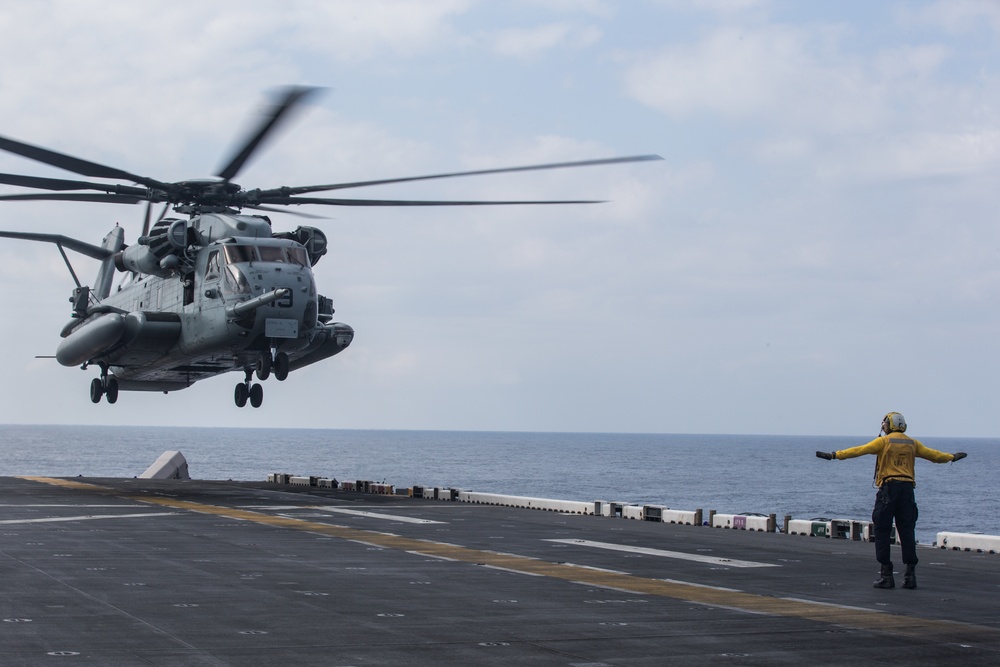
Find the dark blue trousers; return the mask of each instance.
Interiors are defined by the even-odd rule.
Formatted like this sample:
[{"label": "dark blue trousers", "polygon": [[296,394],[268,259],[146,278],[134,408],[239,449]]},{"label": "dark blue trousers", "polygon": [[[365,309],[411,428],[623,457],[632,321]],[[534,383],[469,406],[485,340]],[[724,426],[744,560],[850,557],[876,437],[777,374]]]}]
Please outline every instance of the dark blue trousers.
[{"label": "dark blue trousers", "polygon": [[914,565],[918,562],[915,543],[915,526],[918,516],[918,510],[914,496],[914,484],[906,481],[886,481],[879,489],[872,515],[874,527],[876,557],[878,562],[886,565],[891,563],[890,551],[891,529],[894,521],[899,542],[901,546],[903,563],[909,565]]}]

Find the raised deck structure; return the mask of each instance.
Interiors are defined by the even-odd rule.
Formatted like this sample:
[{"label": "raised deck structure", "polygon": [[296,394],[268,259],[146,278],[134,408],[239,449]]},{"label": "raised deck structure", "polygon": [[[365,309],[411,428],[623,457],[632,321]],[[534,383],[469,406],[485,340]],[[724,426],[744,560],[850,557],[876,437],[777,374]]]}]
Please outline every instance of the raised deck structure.
[{"label": "raised deck structure", "polygon": [[1000,555],[921,547],[917,590],[873,590],[877,567],[870,542],[754,532],[372,494],[306,485],[140,479],[0,477],[0,665],[545,665],[598,667],[602,665],[993,665],[1000,664]]}]

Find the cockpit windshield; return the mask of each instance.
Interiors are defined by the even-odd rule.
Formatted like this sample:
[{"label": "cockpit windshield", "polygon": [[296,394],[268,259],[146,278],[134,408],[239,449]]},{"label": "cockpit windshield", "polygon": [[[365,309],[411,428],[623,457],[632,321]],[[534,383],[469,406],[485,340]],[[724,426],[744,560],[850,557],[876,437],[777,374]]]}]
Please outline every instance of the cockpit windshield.
[{"label": "cockpit windshield", "polygon": [[285,246],[263,245],[259,246],[228,244],[224,246],[225,256],[227,264],[248,263],[258,261],[276,263],[290,263],[305,267],[310,266],[308,255],[304,248],[295,246]]},{"label": "cockpit windshield", "polygon": [[254,246],[236,245],[225,245],[224,248],[226,260],[228,264],[245,263],[251,262],[256,260],[255,250]]},{"label": "cockpit windshield", "polygon": [[285,247],[290,262],[297,264],[304,267],[309,266],[309,260],[305,248],[299,247]]},{"label": "cockpit windshield", "polygon": [[272,262],[285,263],[287,260],[284,252],[284,248],[272,246],[259,246],[257,249],[259,253],[261,262]]}]

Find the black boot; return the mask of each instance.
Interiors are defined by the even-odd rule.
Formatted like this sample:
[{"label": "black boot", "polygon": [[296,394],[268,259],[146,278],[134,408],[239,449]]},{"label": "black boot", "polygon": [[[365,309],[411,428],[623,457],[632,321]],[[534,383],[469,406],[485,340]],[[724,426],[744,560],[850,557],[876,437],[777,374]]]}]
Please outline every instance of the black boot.
[{"label": "black boot", "polygon": [[915,564],[908,564],[905,571],[904,578],[903,588],[910,589],[915,589],[917,586],[915,575]]},{"label": "black boot", "polygon": [[890,562],[889,564],[881,564],[880,578],[873,583],[874,588],[891,589],[895,587],[893,572],[893,566]]}]

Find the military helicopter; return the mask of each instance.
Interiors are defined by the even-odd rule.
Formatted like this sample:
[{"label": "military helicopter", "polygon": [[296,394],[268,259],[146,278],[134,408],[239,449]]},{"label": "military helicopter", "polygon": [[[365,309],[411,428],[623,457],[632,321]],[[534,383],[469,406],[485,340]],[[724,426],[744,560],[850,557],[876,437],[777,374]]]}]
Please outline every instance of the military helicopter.
[{"label": "military helicopter", "polygon": [[[213,178],[164,182],[0,136],[1,150],[89,178],[132,183],[128,185],[0,173],[0,183],[46,191],[0,195],[3,201],[47,200],[131,204],[147,202],[142,231],[135,244],[126,245],[124,231],[117,223],[99,245],[56,234],[0,230],[0,237],[52,243],[58,248],[74,281],[71,320],[63,327],[55,358],[62,366],[97,367],[101,374],[90,382],[90,401],[116,403],[120,391],[178,391],[206,378],[235,370],[245,375],[234,391],[235,405],[260,407],[263,401],[262,383],[272,375],[283,382],[290,372],[340,353],[350,345],[355,333],[349,325],[333,321],[333,300],[318,293],[312,268],[327,252],[327,237],[318,227],[300,226],[290,231],[276,231],[266,213],[290,212],[279,207],[304,205],[397,207],[562,204],[593,204],[601,200],[463,201],[322,198],[302,196],[312,193],[387,184],[467,176],[614,164],[663,159],[655,154],[309,186],[245,189],[232,180],[268,136],[306,99],[321,89],[293,86],[280,91],[273,104]],[[66,253],[67,249],[101,262],[93,285],[82,285]],[[164,204],[161,214],[153,221],[152,206]],[[115,288],[116,273],[124,274]],[[170,211],[185,217],[167,217]]]}]

